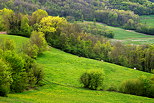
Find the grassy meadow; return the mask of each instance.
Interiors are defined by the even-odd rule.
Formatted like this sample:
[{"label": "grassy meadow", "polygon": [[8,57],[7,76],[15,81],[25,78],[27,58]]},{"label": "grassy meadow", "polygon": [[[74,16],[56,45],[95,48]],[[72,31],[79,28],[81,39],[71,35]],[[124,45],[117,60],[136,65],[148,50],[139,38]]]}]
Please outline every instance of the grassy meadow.
[{"label": "grassy meadow", "polygon": [[[0,103],[60,103],[58,102],[65,103],[154,103],[154,99],[150,98],[131,95],[113,92],[103,91],[98,91],[90,90],[82,88],[82,86],[79,81],[80,75],[85,71],[89,69],[100,69],[104,71],[106,75],[104,82],[104,89],[108,89],[111,85],[112,86],[118,87],[120,83],[124,80],[128,79],[135,78],[142,76],[142,75],[151,76],[151,74],[149,73],[144,72],[124,67],[109,63],[94,60],[76,56],[71,54],[69,54],[54,48],[51,48],[50,51],[45,52],[37,58],[37,62],[43,65],[45,69],[44,71],[45,73],[45,79],[44,81],[46,85],[40,87],[35,90],[26,91],[22,93],[11,94],[10,93],[8,97],[0,97]],[[0,38],[6,37],[13,39],[17,44],[17,46],[22,44],[27,38],[17,36],[7,35],[0,35]]]},{"label": "grassy meadow", "polygon": [[150,26],[154,26],[154,15],[143,15],[145,16],[141,16],[141,22],[145,24]]},{"label": "grassy meadow", "polygon": [[0,39],[8,39],[6,38],[14,40],[16,44],[16,49],[18,50],[23,46],[21,45],[29,39],[24,37],[14,35],[0,34]]},{"label": "grassy meadow", "polygon": [[[136,32],[131,30],[127,30],[117,27],[108,26],[108,25],[100,23],[96,23],[96,26],[104,26],[108,28],[113,31],[115,35],[113,40],[112,38],[111,41],[119,41],[124,43],[125,44],[134,44],[138,45],[143,44],[154,44],[154,36],[150,35],[148,35],[141,33]],[[92,22],[86,21],[83,23],[94,23]]]}]

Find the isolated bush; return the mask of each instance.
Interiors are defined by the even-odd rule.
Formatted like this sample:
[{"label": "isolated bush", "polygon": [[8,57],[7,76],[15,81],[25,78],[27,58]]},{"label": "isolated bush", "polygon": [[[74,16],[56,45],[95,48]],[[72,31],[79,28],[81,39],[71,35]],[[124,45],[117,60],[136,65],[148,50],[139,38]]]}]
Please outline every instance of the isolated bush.
[{"label": "isolated bush", "polygon": [[94,90],[98,90],[102,89],[104,77],[104,74],[102,70],[89,70],[87,71],[81,75],[80,80],[83,85],[84,83],[84,87],[87,88]]},{"label": "isolated bush", "polygon": [[142,81],[139,79],[129,79],[131,80],[127,80],[123,82],[122,83],[120,87],[120,92],[128,94],[139,95],[139,96],[143,95],[145,90],[143,81]]},{"label": "isolated bush", "polygon": [[10,70],[11,72],[11,68],[4,62],[2,61],[4,60],[0,59],[0,96],[7,96],[8,92],[9,94],[10,86],[10,85],[12,81],[11,74]]},{"label": "isolated bush", "polygon": [[30,38],[30,42],[33,46],[34,44],[37,45],[38,49],[39,49],[38,54],[40,54],[45,51],[48,50],[48,45],[45,39],[44,34],[45,33],[34,31],[33,30],[31,37]]}]

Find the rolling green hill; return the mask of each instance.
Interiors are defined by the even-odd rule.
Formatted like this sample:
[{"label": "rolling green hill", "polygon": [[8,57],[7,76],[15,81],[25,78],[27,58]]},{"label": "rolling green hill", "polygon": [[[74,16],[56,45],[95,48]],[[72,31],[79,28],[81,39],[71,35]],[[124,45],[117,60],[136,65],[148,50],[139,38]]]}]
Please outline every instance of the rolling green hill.
[{"label": "rolling green hill", "polygon": [[[108,26],[108,25],[100,23],[96,23],[97,26],[104,26],[113,31],[114,35],[115,33],[114,39],[110,40],[113,41],[118,41],[122,42],[126,44],[138,44],[136,45],[141,44],[154,44],[154,36],[150,35],[148,35],[141,33],[136,32],[131,30],[127,30],[117,27]],[[85,21],[85,23],[87,22],[88,24],[89,22]],[[92,23],[94,22],[90,22],[91,23]]]},{"label": "rolling green hill", "polygon": [[[26,91],[22,93],[13,94],[9,94],[9,97],[0,97],[0,103],[60,103],[58,102],[67,103],[119,103],[142,103],[140,102],[147,103],[154,103],[154,99],[124,94],[114,92],[102,91],[95,91],[82,88],[81,89],[81,84],[79,83],[79,79],[81,74],[88,69],[101,69],[105,71],[106,77],[104,83],[104,88],[106,89],[110,86],[114,86],[118,87],[120,83],[124,80],[132,78],[135,78],[144,75],[151,76],[151,74],[131,69],[113,64],[108,63],[94,60],[80,57],[72,55],[56,49],[52,48],[51,49],[51,50],[44,53],[37,58],[37,62],[41,64],[45,67],[45,83],[47,84],[35,90]],[[12,38],[16,42],[21,41],[21,43],[24,41],[22,37],[17,37],[9,35],[5,35],[5,37]],[[4,35],[0,35],[0,39],[4,37]]]},{"label": "rolling green hill", "polygon": [[141,22],[147,24],[145,25],[153,26],[154,28],[154,15],[143,15],[145,16],[141,16]]}]

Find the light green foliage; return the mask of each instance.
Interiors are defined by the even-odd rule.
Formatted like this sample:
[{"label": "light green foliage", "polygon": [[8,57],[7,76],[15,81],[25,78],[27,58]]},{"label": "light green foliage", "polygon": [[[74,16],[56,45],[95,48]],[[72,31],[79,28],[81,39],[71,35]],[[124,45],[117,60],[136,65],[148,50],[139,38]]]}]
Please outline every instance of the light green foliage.
[{"label": "light green foliage", "polygon": [[39,28],[39,31],[41,31],[45,33],[50,32],[48,33],[52,32],[59,31],[57,30],[61,28],[60,27],[66,24],[67,22],[65,18],[57,17],[59,16],[55,17],[49,16],[48,17],[44,17],[40,22],[41,28]]},{"label": "light green foliage", "polygon": [[13,82],[10,87],[11,88],[11,92],[21,92],[26,88],[27,84],[27,75],[24,68],[24,62],[25,62],[23,58],[18,54],[14,53],[16,52],[10,51],[5,51],[3,54],[3,58],[4,58],[6,62],[9,62],[7,63],[11,66],[12,70],[12,76]]},{"label": "light green foliage", "polygon": [[138,95],[140,96],[143,95],[145,90],[144,89],[144,84],[141,80],[137,79],[132,79],[130,80],[125,81],[121,84],[120,91],[121,92],[129,94]]},{"label": "light green foliage", "polygon": [[[35,31],[33,31],[31,35],[30,40],[31,45],[34,45],[35,44],[38,48],[39,49],[38,54],[40,54],[47,50],[48,49],[48,45],[45,39],[45,37],[44,33]],[[36,48],[35,47],[35,49],[36,49]]]},{"label": "light green foliage", "polygon": [[[5,86],[2,87],[2,89],[9,90],[6,92],[22,92],[26,89],[33,88],[37,86],[42,85],[42,81],[44,73],[43,72],[43,67],[37,64],[36,63],[32,58],[26,55],[21,53],[22,54],[16,52],[13,50],[4,50],[4,51],[0,49],[0,58],[7,62],[5,62],[3,63],[7,63],[11,69],[10,71],[11,73],[10,75],[13,82],[10,83],[10,87],[9,87],[7,87],[7,84],[6,85],[7,88],[4,88]],[[29,45],[25,45],[27,46],[29,51],[27,52],[31,52],[30,55],[34,56],[38,51],[38,47],[34,44],[32,44],[33,47],[28,47],[31,46],[29,43]],[[24,43],[24,42],[23,38],[19,37],[13,38],[15,36],[10,36],[12,37],[12,39],[16,40],[16,42],[18,42],[17,38],[23,40],[22,43]],[[0,46],[4,47],[5,44],[4,43]],[[4,36],[9,38],[10,37],[9,34],[8,36]],[[32,49],[37,49],[37,51],[36,51]],[[20,43],[17,45],[21,45]],[[37,48],[32,48],[35,47]],[[10,90],[8,89],[10,88]],[[3,39],[3,36],[2,37]],[[30,51],[31,50],[33,51]]]},{"label": "light green foliage", "polygon": [[32,29],[29,25],[29,20],[27,15],[23,15],[21,19],[21,30],[22,34],[26,36],[30,36],[31,31]]},{"label": "light green foliage", "polygon": [[98,10],[95,12],[96,18],[97,21],[100,22],[105,23],[109,25],[116,26],[124,26],[129,20],[130,19],[131,19],[137,23],[139,22],[139,16],[135,14],[133,13],[135,12],[129,11],[119,10],[115,9],[111,10],[107,9],[109,10]]},{"label": "light green foliage", "polygon": [[81,75],[80,80],[83,85],[84,83],[84,87],[87,88],[94,90],[98,90],[102,89],[103,86],[104,74],[102,70],[92,69],[94,70],[89,70]]},{"label": "light green foliage", "polygon": [[0,96],[7,96],[7,94],[8,94],[10,89],[10,85],[12,82],[11,73],[11,69],[8,64],[1,59],[0,60]]},{"label": "light green foliage", "polygon": [[4,8],[2,11],[2,20],[1,18],[2,22],[3,24],[4,22],[4,30],[8,30],[9,28],[9,19],[14,13],[14,11],[9,9]]},{"label": "light green foliage", "polygon": [[[145,54],[146,58],[145,59],[145,65],[147,69],[148,67],[148,69],[151,73],[154,69],[153,70],[154,62],[153,64],[154,60],[154,45],[151,45],[147,50],[146,48]],[[150,64],[150,65],[149,66],[149,64]]]},{"label": "light green foliage", "polygon": [[11,87],[11,92],[15,93],[19,93],[22,92],[27,89],[28,85],[28,80],[27,73],[24,71],[21,72],[12,74],[13,83],[11,84],[10,89]]},{"label": "light green foliage", "polygon": [[26,54],[32,58],[36,58],[38,55],[39,48],[38,47],[36,44],[32,44],[32,43],[28,41],[27,43],[23,44],[23,46],[22,51]]},{"label": "light green foliage", "polygon": [[127,93],[127,94],[131,94],[141,96],[153,97],[152,98],[154,97],[154,91],[153,87],[154,87],[153,77],[151,78],[149,78],[145,76],[141,76],[140,78],[127,80],[121,83],[120,92]]},{"label": "light green foliage", "polygon": [[32,68],[33,74],[36,79],[35,81],[37,82],[34,84],[38,85],[42,85],[42,81],[44,78],[44,73],[43,68],[40,64],[34,63],[32,66]]},{"label": "light green foliage", "polygon": [[5,51],[3,55],[3,57],[6,61],[6,63],[7,61],[12,68],[13,70],[13,73],[18,73],[23,71],[24,63],[24,61],[22,57],[17,54],[13,51]]},{"label": "light green foliage", "polygon": [[15,42],[12,40],[5,38],[4,39],[0,39],[0,49],[5,50],[3,51],[10,50],[14,50],[15,48]]},{"label": "light green foliage", "polygon": [[38,23],[42,20],[41,19],[48,16],[48,13],[46,11],[39,9],[38,10],[32,13],[32,22],[31,20],[32,24]]},{"label": "light green foliage", "polygon": [[2,16],[2,10],[0,10],[0,31],[3,31],[4,27]]},{"label": "light green foliage", "polygon": [[114,38],[114,34],[113,31],[104,26],[97,26],[95,22],[94,23],[88,22],[81,22],[83,23],[78,23],[81,28],[84,32],[93,34],[94,35],[99,35],[109,38]]},{"label": "light green foliage", "polygon": [[135,28],[135,24],[136,26],[135,22],[131,19],[130,18],[124,26],[124,28],[129,29],[130,29],[134,30]]}]

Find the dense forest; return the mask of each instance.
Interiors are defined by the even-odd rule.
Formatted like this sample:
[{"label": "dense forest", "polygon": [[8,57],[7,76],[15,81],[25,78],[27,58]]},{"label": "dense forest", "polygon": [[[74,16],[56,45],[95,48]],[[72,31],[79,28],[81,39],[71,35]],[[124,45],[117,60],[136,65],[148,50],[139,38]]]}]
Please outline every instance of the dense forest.
[{"label": "dense forest", "polygon": [[64,16],[72,16],[78,19],[80,19],[82,18],[82,14],[85,18],[86,19],[92,19],[94,11],[96,10],[109,9],[129,10],[133,11],[137,14],[141,15],[148,14],[154,14],[154,5],[152,2],[152,0],[151,1],[145,0],[0,0],[1,4],[0,5],[1,8],[0,9],[7,8],[12,9],[18,12],[31,13],[37,9],[42,9],[46,10],[49,14],[49,15]]},{"label": "dense forest", "polygon": [[42,9],[47,11],[49,15],[55,16],[66,17],[67,21],[84,20],[96,21],[100,22],[113,26],[118,26],[126,29],[130,29],[134,30],[138,32],[144,33],[152,35],[154,34],[154,28],[140,23],[140,20],[138,15],[145,15],[154,14],[154,4],[152,1],[144,0],[0,0],[1,4],[0,5],[0,9],[6,8],[14,10],[16,12],[21,12],[25,14],[30,14],[36,10],[38,9]]}]

